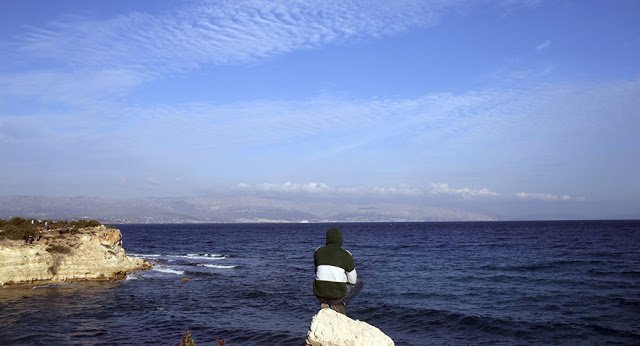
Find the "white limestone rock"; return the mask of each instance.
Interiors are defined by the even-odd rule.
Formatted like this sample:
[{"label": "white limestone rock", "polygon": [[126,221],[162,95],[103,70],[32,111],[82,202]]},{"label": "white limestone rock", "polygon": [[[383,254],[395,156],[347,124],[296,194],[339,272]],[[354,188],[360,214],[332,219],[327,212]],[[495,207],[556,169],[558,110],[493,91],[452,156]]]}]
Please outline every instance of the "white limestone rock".
[{"label": "white limestone rock", "polygon": [[393,340],[377,328],[365,322],[352,319],[329,308],[325,308],[320,310],[313,318],[308,332],[306,341],[307,345],[314,346],[383,346],[394,345]]},{"label": "white limestone rock", "polygon": [[59,235],[55,232],[45,232],[42,239],[31,244],[26,244],[22,241],[10,240],[0,240],[0,286],[5,286],[91,280],[113,280],[124,279],[128,273],[138,270],[151,268],[151,264],[143,259],[128,257],[122,245],[120,230],[100,226],[80,230],[72,234]]}]

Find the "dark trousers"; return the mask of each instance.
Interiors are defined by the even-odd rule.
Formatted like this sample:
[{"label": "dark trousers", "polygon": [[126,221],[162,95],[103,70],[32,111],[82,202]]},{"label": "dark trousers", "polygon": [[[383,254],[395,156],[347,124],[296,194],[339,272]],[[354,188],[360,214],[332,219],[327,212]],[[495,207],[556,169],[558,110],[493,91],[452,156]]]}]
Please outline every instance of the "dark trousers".
[{"label": "dark trousers", "polygon": [[346,315],[346,309],[345,307],[353,298],[359,294],[363,287],[363,283],[361,280],[357,280],[357,282],[353,285],[348,285],[348,291],[346,296],[340,299],[329,299],[325,298],[317,297],[319,301],[323,304],[327,304],[334,310],[338,312]]}]

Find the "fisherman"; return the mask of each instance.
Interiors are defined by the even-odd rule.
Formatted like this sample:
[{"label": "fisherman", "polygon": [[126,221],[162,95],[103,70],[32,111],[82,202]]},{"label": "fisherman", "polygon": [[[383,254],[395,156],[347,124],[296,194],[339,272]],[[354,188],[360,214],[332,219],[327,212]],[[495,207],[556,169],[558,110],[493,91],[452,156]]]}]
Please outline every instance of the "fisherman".
[{"label": "fisherman", "polygon": [[315,295],[321,304],[321,308],[330,308],[338,312],[346,315],[346,310],[345,306],[359,293],[363,286],[362,280],[358,280],[353,258],[350,252],[342,248],[343,236],[338,228],[330,228],[326,234],[326,245],[315,250],[314,257],[315,274],[316,274],[313,287]]}]

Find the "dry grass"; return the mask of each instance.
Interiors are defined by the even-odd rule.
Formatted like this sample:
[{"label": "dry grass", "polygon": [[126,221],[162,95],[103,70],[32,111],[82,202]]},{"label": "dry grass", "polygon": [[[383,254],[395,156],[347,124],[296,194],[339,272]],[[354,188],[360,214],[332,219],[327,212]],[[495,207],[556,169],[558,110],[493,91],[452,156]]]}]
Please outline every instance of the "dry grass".
[{"label": "dry grass", "polygon": [[[44,221],[32,223],[32,220],[20,217],[14,217],[8,220],[0,219],[0,239],[20,240],[30,236],[35,237],[41,232],[45,230],[45,226]],[[61,230],[72,233],[79,229],[84,228],[96,227],[102,225],[99,221],[93,220],[72,220],[74,221],[59,220],[55,221],[51,220],[47,220],[47,223],[49,230],[60,230],[61,234],[66,233]]]},{"label": "dry grass", "polygon": [[[194,339],[193,341],[193,338],[191,330],[187,330],[183,336],[179,344],[181,346],[196,346],[196,343]],[[224,340],[218,337],[216,337],[216,345],[219,346],[225,346],[226,344]]]},{"label": "dry grass", "polygon": [[192,333],[191,330],[187,330],[185,334],[183,336],[181,340],[179,345],[182,346],[196,346],[196,344],[192,337]]}]

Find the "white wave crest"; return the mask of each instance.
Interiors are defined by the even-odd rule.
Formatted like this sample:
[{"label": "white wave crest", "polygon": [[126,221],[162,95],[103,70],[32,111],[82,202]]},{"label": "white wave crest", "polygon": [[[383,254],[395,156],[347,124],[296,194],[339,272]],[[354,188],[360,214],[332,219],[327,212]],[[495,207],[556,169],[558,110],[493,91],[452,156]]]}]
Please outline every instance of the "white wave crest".
[{"label": "white wave crest", "polygon": [[191,253],[186,255],[189,257],[196,257],[200,256],[205,257],[224,257],[224,255],[220,254],[210,254],[202,253],[194,254],[196,253]]},{"label": "white wave crest", "polygon": [[219,260],[226,259],[226,255],[216,254],[189,254],[185,255],[169,255],[166,257],[185,258],[189,259],[208,260]]},{"label": "white wave crest", "polygon": [[204,258],[211,259],[221,259],[226,258],[226,256],[221,254],[187,254],[187,256],[185,257],[192,258],[196,258],[200,259]]},{"label": "white wave crest", "polygon": [[184,273],[184,271],[177,270],[165,267],[158,266],[154,266],[152,269],[152,270],[160,272],[174,274],[179,275],[183,275]]},{"label": "white wave crest", "polygon": [[207,264],[198,264],[198,266],[206,267],[210,268],[223,269],[232,269],[238,267],[234,265],[225,265]]}]

